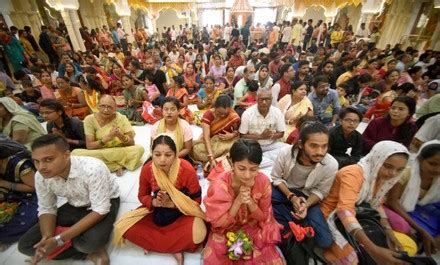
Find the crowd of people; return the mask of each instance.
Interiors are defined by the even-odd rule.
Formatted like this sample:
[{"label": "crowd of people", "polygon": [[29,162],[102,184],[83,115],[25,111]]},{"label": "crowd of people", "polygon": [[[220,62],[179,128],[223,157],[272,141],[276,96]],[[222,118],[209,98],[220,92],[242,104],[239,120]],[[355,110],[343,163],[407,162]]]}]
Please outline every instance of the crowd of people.
[{"label": "crowd of people", "polygon": [[[343,31],[340,25],[295,19],[291,22],[253,26],[249,20],[241,29],[235,24],[200,28],[187,25],[174,26],[152,34],[140,27],[133,31],[135,42],[130,44],[120,22],[110,29],[80,29],[87,52],[72,51],[64,25],[57,28],[43,26],[37,43],[29,27],[1,29],[2,61],[0,75],[0,199],[0,243],[3,249],[18,241],[18,250],[30,257],[29,263],[35,264],[44,259],[90,259],[96,264],[110,264],[106,246],[113,231],[113,245],[120,246],[127,240],[147,251],[173,254],[179,264],[183,264],[183,252],[194,252],[203,248],[203,264],[285,264],[289,255],[305,255],[294,247],[284,244],[291,234],[302,234],[291,227],[297,225],[313,230],[312,246],[324,250],[318,257],[328,264],[356,264],[361,262],[359,247],[377,264],[405,264],[400,258],[402,250],[412,256],[422,253],[430,257],[440,246],[440,71],[440,52],[387,45],[384,50],[376,46],[380,36],[379,28],[362,24],[355,34],[349,24]],[[141,206],[117,219],[120,202],[117,177],[141,167],[138,196]],[[151,123],[149,159],[143,164],[144,147],[135,141],[135,127]],[[381,244],[364,229],[364,218],[374,219],[386,244]],[[206,197],[202,197],[199,177],[206,177],[210,182]],[[194,139],[191,125],[201,126],[201,138]],[[57,196],[68,199],[62,207],[57,207]],[[270,170],[269,176],[261,172],[263,168]],[[237,236],[245,240],[236,245]],[[366,130],[356,131],[361,123]]]}]

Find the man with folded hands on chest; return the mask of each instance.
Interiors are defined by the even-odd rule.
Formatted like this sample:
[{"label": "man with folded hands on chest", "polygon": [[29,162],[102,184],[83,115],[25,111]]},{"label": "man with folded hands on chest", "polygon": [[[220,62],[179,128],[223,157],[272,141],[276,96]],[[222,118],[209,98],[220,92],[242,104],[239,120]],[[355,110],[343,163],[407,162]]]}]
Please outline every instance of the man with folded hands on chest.
[{"label": "man with folded hands on chest", "polygon": [[[32,145],[32,158],[38,171],[35,175],[35,185],[38,198],[38,210],[39,222],[20,238],[18,246],[20,252],[31,257],[27,263],[35,264],[47,257],[51,259],[89,259],[95,264],[104,265],[109,264],[109,258],[105,248],[112,230],[119,206],[119,188],[114,176],[112,176],[107,167],[102,161],[92,157],[71,156],[68,144],[64,137],[54,134],[49,134],[37,138]],[[57,196],[66,198],[68,202],[57,209]]]}]

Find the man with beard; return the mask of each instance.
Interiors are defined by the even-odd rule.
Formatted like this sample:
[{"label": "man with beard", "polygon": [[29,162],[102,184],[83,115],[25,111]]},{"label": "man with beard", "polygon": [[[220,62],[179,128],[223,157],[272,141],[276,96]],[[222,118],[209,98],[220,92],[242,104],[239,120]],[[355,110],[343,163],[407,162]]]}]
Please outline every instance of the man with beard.
[{"label": "man with beard", "polygon": [[271,173],[272,181],[272,205],[275,217],[278,222],[283,225],[286,230],[290,230],[288,222],[304,219],[312,226],[315,231],[315,242],[319,247],[326,248],[332,244],[333,240],[332,235],[325,219],[319,207],[319,202],[327,196],[335,178],[338,168],[338,163],[327,151],[329,142],[328,129],[322,123],[316,122],[307,122],[302,125],[300,132],[300,138],[294,146],[289,146],[281,149],[275,162]]},{"label": "man with beard", "polygon": [[[326,76],[320,75],[314,78],[313,83],[314,91],[309,94],[308,97],[313,105],[313,109],[315,117],[320,121],[330,127],[334,126],[336,121],[337,121],[339,112],[341,108],[339,101],[338,93],[334,89],[330,89],[328,79]],[[331,106],[333,110],[332,113],[327,113],[326,111],[329,106]]]},{"label": "man with beard", "polygon": [[330,60],[329,60],[327,61],[326,61],[321,64],[321,68],[318,71],[318,75],[324,75],[328,77],[330,88],[331,88],[335,89],[336,85],[336,79],[333,78],[334,64],[334,62]]},{"label": "man with beard", "polygon": [[167,88],[166,84],[167,82],[165,74],[162,70],[156,68],[152,57],[150,57],[145,60],[144,65],[144,70],[142,74],[140,75],[139,79],[141,80],[145,80],[145,76],[148,74],[152,75],[154,79],[153,82],[157,87],[162,95],[165,96],[167,92]]}]

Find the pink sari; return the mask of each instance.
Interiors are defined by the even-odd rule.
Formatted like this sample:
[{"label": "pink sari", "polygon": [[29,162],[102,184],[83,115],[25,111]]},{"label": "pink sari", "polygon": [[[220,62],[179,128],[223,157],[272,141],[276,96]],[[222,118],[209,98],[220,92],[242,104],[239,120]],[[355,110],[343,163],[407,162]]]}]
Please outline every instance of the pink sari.
[{"label": "pink sari", "polygon": [[[207,220],[211,225],[211,229],[204,253],[204,264],[225,264],[284,264],[284,261],[276,249],[276,244],[281,241],[280,230],[283,227],[277,223],[273,216],[271,202],[271,185],[268,177],[261,173],[256,176],[254,185],[251,192],[252,197],[262,212],[261,216],[249,212],[243,204],[235,217],[229,216],[229,209],[231,208],[236,196],[232,187],[232,172],[222,172],[210,185],[207,196],[204,200]],[[236,232],[241,229],[244,230],[252,240],[254,245],[251,259],[234,261],[230,260],[227,255],[228,249],[226,246],[226,233],[231,231]]]}]

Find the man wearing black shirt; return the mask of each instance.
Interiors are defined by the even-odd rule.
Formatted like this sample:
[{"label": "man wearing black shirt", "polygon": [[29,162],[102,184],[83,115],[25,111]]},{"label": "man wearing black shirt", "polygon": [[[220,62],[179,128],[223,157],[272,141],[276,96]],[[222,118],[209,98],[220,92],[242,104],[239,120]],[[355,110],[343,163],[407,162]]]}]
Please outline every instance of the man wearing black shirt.
[{"label": "man wearing black shirt", "polygon": [[147,73],[151,74],[154,78],[153,82],[157,87],[161,94],[161,95],[165,96],[167,92],[167,86],[166,84],[167,82],[165,74],[162,70],[158,69],[155,68],[153,59],[150,57],[145,60],[144,67],[145,70],[143,72],[140,76],[139,79],[144,80]]}]

